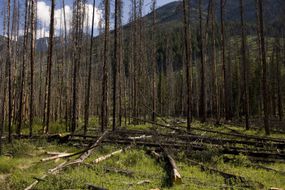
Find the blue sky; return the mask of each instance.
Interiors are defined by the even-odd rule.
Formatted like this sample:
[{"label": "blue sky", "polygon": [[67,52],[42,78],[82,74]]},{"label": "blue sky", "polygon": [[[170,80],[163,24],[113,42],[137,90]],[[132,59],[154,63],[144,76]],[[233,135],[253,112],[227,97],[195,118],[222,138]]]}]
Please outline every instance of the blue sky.
[{"label": "blue sky", "polygon": [[[48,32],[50,16],[50,6],[51,0],[38,0],[38,29],[37,34],[38,38],[42,36],[48,36]],[[60,28],[63,28],[62,13],[62,0],[56,0],[55,23],[56,33],[60,31]],[[124,24],[128,22],[130,9],[131,0],[123,0],[123,20]],[[71,21],[72,9],[72,5],[75,0],[65,0],[65,9],[67,17],[67,21]],[[98,27],[99,18],[102,13],[100,6],[102,4],[102,0],[96,0],[96,5],[95,28],[95,32]],[[91,26],[92,10],[92,6],[93,0],[87,0],[87,11],[88,19],[86,19],[86,25]],[[2,27],[0,27],[0,32],[2,35],[3,27],[3,4],[8,0],[0,0],[0,5],[1,13],[0,22]],[[146,14],[150,12],[150,8],[152,0],[144,0],[144,8],[143,13]],[[168,3],[175,1],[176,0],[157,0],[157,8]],[[20,6],[22,10],[24,9],[25,0],[20,0]],[[114,5],[114,0],[110,0],[111,2],[111,10],[113,13]],[[24,17],[24,11],[21,11],[21,22],[23,23]],[[13,14],[11,10],[11,16]],[[25,24],[20,24],[23,26]],[[13,5],[10,6],[13,7]]]}]

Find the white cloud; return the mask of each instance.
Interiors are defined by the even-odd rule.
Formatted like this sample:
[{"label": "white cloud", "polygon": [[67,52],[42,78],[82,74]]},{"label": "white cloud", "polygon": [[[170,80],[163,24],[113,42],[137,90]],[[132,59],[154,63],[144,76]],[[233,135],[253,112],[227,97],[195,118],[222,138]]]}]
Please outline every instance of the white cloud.
[{"label": "white cloud", "polygon": [[[50,9],[52,8],[43,1],[39,1],[37,5],[37,18],[39,22],[40,26],[38,26],[37,37],[38,38],[42,37],[44,33],[47,38],[48,36],[50,21]],[[58,35],[60,30],[65,28],[64,27],[64,23],[63,8],[60,8],[55,10],[55,34]],[[92,23],[93,5],[89,4],[85,5],[86,16],[84,22],[85,27],[88,26],[88,29],[91,30]],[[65,9],[66,23],[67,31],[69,31],[71,27],[72,17],[72,9],[69,5],[65,5]],[[97,29],[99,25],[100,18],[102,17],[102,11],[95,7],[95,12],[94,29]]]},{"label": "white cloud", "polygon": [[39,22],[40,20],[42,24],[45,25],[49,24],[50,20],[50,6],[48,6],[45,2],[41,1],[37,3],[37,15]]}]

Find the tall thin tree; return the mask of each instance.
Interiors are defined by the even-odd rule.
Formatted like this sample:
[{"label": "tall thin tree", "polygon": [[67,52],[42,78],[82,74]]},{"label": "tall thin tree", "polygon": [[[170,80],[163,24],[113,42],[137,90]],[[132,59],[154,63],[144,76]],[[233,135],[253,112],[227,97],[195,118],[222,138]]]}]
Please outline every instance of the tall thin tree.
[{"label": "tall thin tree", "polygon": [[221,21],[221,33],[222,57],[222,61],[223,79],[223,91],[224,103],[224,107],[223,112],[227,120],[229,119],[229,108],[228,103],[229,105],[228,98],[228,85],[226,69],[225,56],[226,49],[225,44],[225,24],[224,20],[225,8],[225,0],[220,0],[220,5],[221,17],[220,23]]},{"label": "tall thin tree", "polygon": [[246,130],[249,130],[249,105],[248,80],[248,73],[247,75],[248,69],[248,64],[246,54],[247,38],[245,30],[244,15],[244,0],[240,0],[240,6],[241,24],[241,32],[242,36],[241,51],[242,56],[243,74],[243,81],[244,99],[243,103],[245,115],[245,124]]},{"label": "tall thin tree", "polygon": [[35,23],[36,17],[35,19],[36,2],[35,0],[31,0],[31,26],[30,31],[31,35],[30,40],[30,78],[30,102],[29,108],[30,112],[29,123],[29,135],[32,136],[32,129],[34,113],[34,106],[33,108],[34,100],[34,71],[35,53],[35,37],[36,33],[35,28],[36,21]]},{"label": "tall thin tree", "polygon": [[206,121],[206,96],[205,79],[205,68],[204,51],[204,37],[202,11],[202,0],[199,0],[199,22],[200,32],[199,36],[200,40],[200,53],[201,59],[200,57],[201,63],[201,76],[200,93],[200,109],[199,107],[201,121],[204,122]]},{"label": "tall thin tree", "polygon": [[103,69],[102,91],[102,95],[101,114],[101,130],[103,131],[107,128],[108,122],[108,101],[107,103],[108,95],[108,61],[109,35],[109,26],[110,2],[109,0],[105,0],[105,23],[104,42]]},{"label": "tall thin tree", "polygon": [[24,35],[23,50],[23,55],[21,71],[21,75],[20,90],[19,108],[18,115],[18,119],[17,134],[20,135],[23,123],[23,107],[24,95],[25,77],[26,64],[27,54],[25,50],[27,50],[28,36],[28,16],[29,12],[28,7],[28,1],[30,0],[26,0],[25,3],[25,12],[24,31]]},{"label": "tall thin tree", "polygon": [[157,70],[156,55],[157,55],[156,48],[156,12],[156,0],[153,0],[152,5],[153,16],[152,21],[152,121],[155,121],[156,107],[156,74]]},{"label": "tall thin tree", "polygon": [[54,20],[55,4],[55,0],[52,0],[51,3],[51,14],[50,21],[49,40],[48,54],[47,63],[47,71],[46,82],[45,101],[45,112],[44,129],[44,133],[48,133],[49,131],[50,114],[51,100],[51,78],[52,66],[53,60],[52,62],[53,56],[53,49],[54,43],[53,45],[54,37]]},{"label": "tall thin tree", "polygon": [[112,130],[115,131],[116,127],[116,122],[117,96],[117,68],[119,60],[119,56],[118,52],[119,48],[118,45],[119,23],[119,16],[120,0],[115,0],[115,24],[114,29],[115,27],[114,38],[114,53],[113,70],[113,121]]},{"label": "tall thin tree", "polygon": [[186,71],[187,97],[187,130],[190,131],[192,119],[191,117],[192,107],[192,71],[191,73],[192,58],[191,35],[189,27],[189,1],[187,0],[183,0],[183,7],[184,31],[184,36],[186,64]]},{"label": "tall thin tree", "polygon": [[264,125],[265,133],[268,135],[270,135],[269,123],[269,116],[268,103],[269,99],[268,94],[268,84],[267,69],[266,50],[265,45],[264,28],[264,24],[263,5],[263,0],[256,0],[257,5],[258,5],[259,19],[258,25],[260,34],[260,41],[261,53],[262,69],[263,73],[262,74],[262,81],[263,87],[262,85],[263,93],[263,107],[264,121]]},{"label": "tall thin tree", "polygon": [[95,12],[95,8],[96,2],[97,1],[93,0],[92,18],[91,30],[90,43],[90,44],[88,68],[87,90],[86,94],[85,103],[84,123],[84,135],[85,137],[87,133],[87,129],[89,121],[90,98],[91,84],[91,73],[92,69],[93,55],[93,44],[94,28]]}]

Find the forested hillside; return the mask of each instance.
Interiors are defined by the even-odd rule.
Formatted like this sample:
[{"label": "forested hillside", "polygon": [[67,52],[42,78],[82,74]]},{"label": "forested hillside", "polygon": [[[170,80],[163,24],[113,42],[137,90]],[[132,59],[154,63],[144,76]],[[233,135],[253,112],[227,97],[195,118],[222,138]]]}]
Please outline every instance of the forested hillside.
[{"label": "forested hillside", "polygon": [[59,1],[15,0],[1,0],[1,16],[0,61],[0,189],[96,189],[140,189],[149,190],[172,189],[269,189],[280,190],[285,187],[285,122],[284,118],[285,92],[285,3],[280,0],[191,0],[175,1],[165,4],[160,0],[63,0]]}]

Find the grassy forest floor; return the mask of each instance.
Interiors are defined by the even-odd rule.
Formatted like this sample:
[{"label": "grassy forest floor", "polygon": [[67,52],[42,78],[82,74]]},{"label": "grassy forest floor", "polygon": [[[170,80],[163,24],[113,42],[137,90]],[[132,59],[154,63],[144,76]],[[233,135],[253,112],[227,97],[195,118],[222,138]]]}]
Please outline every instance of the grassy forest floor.
[{"label": "grassy forest floor", "polygon": [[[78,156],[47,161],[41,161],[41,159],[49,157],[48,152],[57,152],[74,153],[84,150],[87,143],[78,137],[77,141],[67,141],[61,144],[56,140],[48,140],[42,137],[31,139],[14,139],[13,144],[4,144],[4,156],[0,157],[0,189],[10,190],[24,189],[36,180],[40,182],[32,189],[87,189],[88,183],[111,190],[118,190],[133,189],[139,190],[162,189],[192,190],[193,189],[268,189],[275,187],[280,189],[285,187],[285,158],[274,159],[268,158],[258,162],[245,154],[231,154],[221,153],[219,147],[214,144],[207,144],[207,148],[202,150],[168,147],[167,151],[174,159],[182,178],[182,184],[171,184],[168,165],[162,160],[159,161],[150,154],[151,150],[158,150],[155,147],[139,146],[134,145],[119,154],[114,155],[108,159],[96,164],[92,163],[95,159],[125,147],[127,146],[114,142],[104,142],[94,150],[90,157],[85,160],[84,163],[77,166],[68,167],[56,174],[50,175],[40,181],[40,178],[49,172],[48,171],[66,160],[75,160]],[[263,130],[252,130],[246,131],[240,127],[232,125],[222,125],[218,127],[210,124],[202,124],[196,121],[192,126],[198,129],[207,129],[226,133],[245,134],[257,136],[263,138]],[[142,124],[140,125],[128,125],[124,130],[133,131],[155,131],[165,132],[170,130],[158,128],[151,124]],[[197,130],[192,132],[200,136],[210,137],[229,138],[220,134]],[[64,132],[65,126],[60,124],[56,123],[51,125],[51,130],[53,133]],[[280,133],[276,133],[269,136],[272,138],[285,140],[285,134]],[[98,133],[95,128],[89,131],[88,135],[95,137]],[[35,131],[41,132],[41,125],[34,125]],[[238,148],[251,147],[249,146],[236,144]],[[233,140],[241,140],[239,136],[230,138]],[[202,144],[202,140],[197,139],[195,143]],[[282,153],[284,151],[284,147],[276,150]],[[256,147],[252,146],[253,150],[261,150]],[[28,129],[24,129],[24,133],[28,133]],[[88,139],[94,143],[96,139],[92,140]],[[81,134],[80,130],[76,133]]]}]

